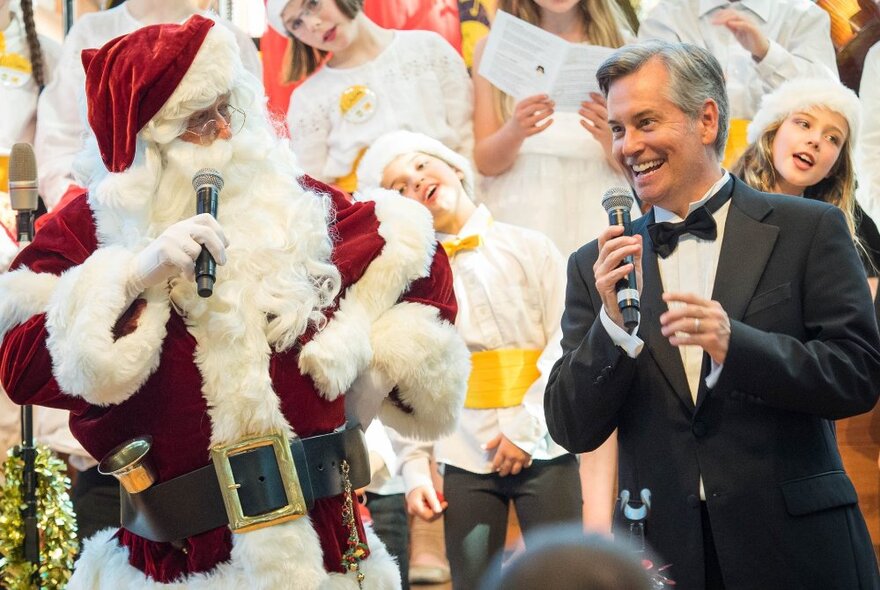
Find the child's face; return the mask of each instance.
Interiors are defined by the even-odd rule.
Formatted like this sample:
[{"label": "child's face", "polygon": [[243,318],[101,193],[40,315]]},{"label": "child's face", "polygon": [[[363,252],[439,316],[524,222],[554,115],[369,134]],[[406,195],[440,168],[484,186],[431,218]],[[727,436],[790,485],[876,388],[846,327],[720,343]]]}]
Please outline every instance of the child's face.
[{"label": "child's face", "polygon": [[443,231],[445,221],[455,216],[461,203],[468,198],[462,185],[463,173],[439,158],[419,152],[413,152],[399,156],[387,165],[383,173],[382,184],[384,188],[397,191],[402,195],[423,204],[431,212],[436,230]]},{"label": "child's face", "polygon": [[803,112],[796,112],[789,115],[781,124],[772,143],[772,152],[773,164],[780,177],[778,189],[790,194],[802,194],[805,189],[818,183],[829,176],[848,136],[848,125],[844,115],[824,108],[814,108]]},{"label": "child's face", "polygon": [[342,13],[334,0],[290,0],[282,11],[281,18],[288,32],[304,44],[317,49],[330,52],[344,50],[350,43],[350,25],[353,21]]}]

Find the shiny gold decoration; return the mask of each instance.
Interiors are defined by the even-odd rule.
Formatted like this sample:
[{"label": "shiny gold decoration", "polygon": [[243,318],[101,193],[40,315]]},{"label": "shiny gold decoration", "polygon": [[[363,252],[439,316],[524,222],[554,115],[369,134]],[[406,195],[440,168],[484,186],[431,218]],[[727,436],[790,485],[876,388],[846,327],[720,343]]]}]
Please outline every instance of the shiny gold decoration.
[{"label": "shiny gold decoration", "polygon": [[37,513],[40,536],[40,562],[38,566],[24,559],[24,524],[21,511],[24,504],[22,489],[23,459],[16,453],[18,448],[11,449],[3,466],[5,481],[0,489],[0,587],[10,590],[60,589],[65,587],[71,575],[78,550],[75,516],[68,492],[71,480],[66,475],[67,465],[43,445],[38,445],[35,466],[38,485],[37,490]]},{"label": "shiny gold decoration", "polygon": [[342,516],[342,521],[349,531],[349,537],[347,541],[348,548],[342,556],[342,567],[347,571],[356,573],[358,587],[362,589],[365,576],[360,569],[360,563],[367,551],[367,545],[360,540],[354,515],[356,509],[352,487],[349,476],[350,468],[348,462],[343,460],[340,466],[345,498]]}]

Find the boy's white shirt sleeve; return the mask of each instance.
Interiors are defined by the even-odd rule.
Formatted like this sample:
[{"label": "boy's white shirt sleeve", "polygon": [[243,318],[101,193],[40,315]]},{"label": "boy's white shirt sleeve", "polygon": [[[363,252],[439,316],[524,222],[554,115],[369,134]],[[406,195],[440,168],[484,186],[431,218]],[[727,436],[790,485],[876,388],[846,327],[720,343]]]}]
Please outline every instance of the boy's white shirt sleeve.
[{"label": "boy's white shirt sleeve", "polygon": [[760,62],[756,62],[756,69],[765,86],[765,91],[770,92],[787,80],[803,77],[828,77],[838,80],[838,72],[835,52],[831,39],[829,15],[823,10],[817,9],[804,11],[795,35],[788,42],[785,47],[773,39],[769,39],[768,52]]},{"label": "boy's white shirt sleeve", "polygon": [[418,441],[400,436],[390,430],[389,435],[392,447],[396,454],[400,473],[404,481],[405,492],[407,496],[413,489],[425,486],[433,489],[434,485],[431,473],[430,462],[433,452],[433,442],[427,441]]},{"label": "boy's white shirt sleeve", "polygon": [[561,319],[564,308],[566,270],[562,256],[548,238],[542,236],[544,243],[541,249],[542,256],[534,261],[536,274],[541,279],[538,284],[529,286],[540,292],[543,305],[542,321],[546,344],[537,362],[537,366],[540,376],[527,390],[521,406],[498,411],[499,425],[501,432],[515,445],[530,455],[534,455],[539,442],[549,434],[544,411],[544,394],[549,374],[554,364],[562,356],[561,341]]}]

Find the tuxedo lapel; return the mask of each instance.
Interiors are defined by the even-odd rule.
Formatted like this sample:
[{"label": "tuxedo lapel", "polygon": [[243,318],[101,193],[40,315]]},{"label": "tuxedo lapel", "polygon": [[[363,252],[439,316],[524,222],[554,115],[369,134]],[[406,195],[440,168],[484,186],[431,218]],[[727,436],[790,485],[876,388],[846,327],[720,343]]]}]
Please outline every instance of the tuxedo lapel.
[{"label": "tuxedo lapel", "polygon": [[762,195],[746,186],[739,179],[735,179],[735,184],[727,219],[713,289],[712,299],[719,301],[730,318],[736,320],[742,319],[766,266],[777,239],[779,231],[778,227],[761,222],[773,209]]},{"label": "tuxedo lapel", "polygon": [[[760,193],[750,188],[734,177],[735,184],[725,226],[722,246],[717,267],[712,299],[719,302],[731,320],[742,320],[775,245],[779,231],[778,227],[763,223],[763,219],[772,211],[772,207]],[[710,365],[707,356],[699,388],[696,407],[697,412],[707,393],[704,378]]]},{"label": "tuxedo lapel", "polygon": [[639,335],[645,343],[646,347],[666,378],[670,386],[689,411],[693,411],[694,406],[686,375],[679,351],[671,345],[666,337],[661,334],[659,316],[668,309],[667,305],[662,299],[662,285],[657,258],[652,242],[646,227],[655,220],[652,211],[645,218],[640,230],[643,240],[643,254],[642,261],[643,287],[640,300],[640,308],[641,318]]}]

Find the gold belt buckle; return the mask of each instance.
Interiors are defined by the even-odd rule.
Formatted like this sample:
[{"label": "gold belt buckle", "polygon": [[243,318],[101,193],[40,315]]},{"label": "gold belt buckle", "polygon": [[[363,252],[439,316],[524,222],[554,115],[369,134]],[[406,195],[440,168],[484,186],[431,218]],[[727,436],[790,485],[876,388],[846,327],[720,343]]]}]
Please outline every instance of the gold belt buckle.
[{"label": "gold belt buckle", "polygon": [[[220,490],[232,532],[239,533],[255,530],[299,518],[306,513],[306,504],[288,442],[286,436],[277,433],[249,438],[228,445],[219,445],[211,448],[211,456],[220,486]],[[272,445],[280,473],[287,502],[285,506],[260,515],[248,516],[244,514],[238,492],[240,484],[236,483],[229,458],[256,448]]]}]

